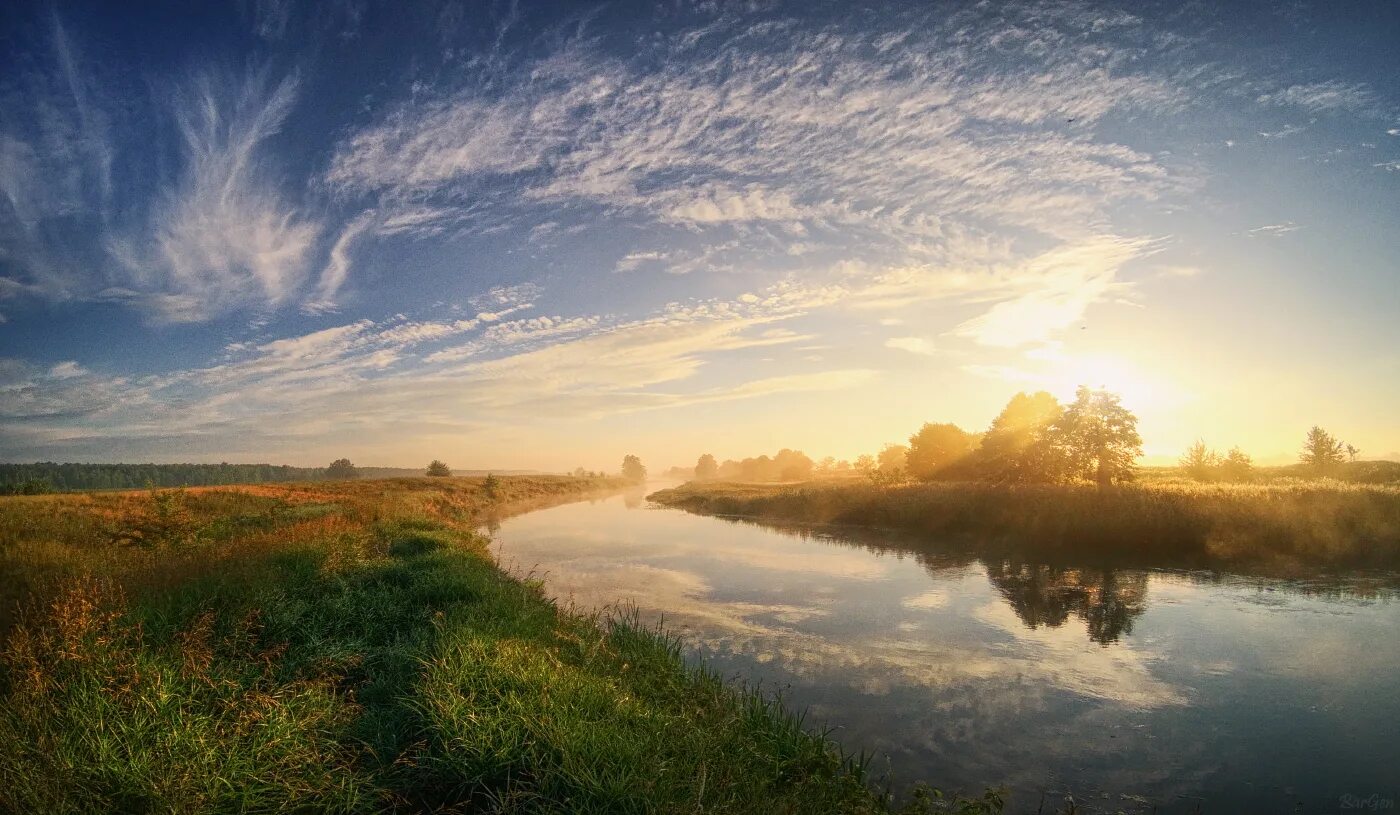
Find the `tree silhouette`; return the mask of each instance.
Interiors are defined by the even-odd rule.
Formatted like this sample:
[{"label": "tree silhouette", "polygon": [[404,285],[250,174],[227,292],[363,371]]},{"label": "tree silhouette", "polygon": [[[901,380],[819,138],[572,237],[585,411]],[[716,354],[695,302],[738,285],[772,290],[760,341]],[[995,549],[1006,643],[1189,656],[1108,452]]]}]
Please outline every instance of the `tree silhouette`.
[{"label": "tree silhouette", "polygon": [[637,456],[628,454],[624,457],[621,470],[623,477],[631,481],[640,483],[646,480],[647,471],[645,467]]},{"label": "tree silhouette", "polygon": [[1221,463],[1221,459],[1219,455],[1207,447],[1204,441],[1198,439],[1179,459],[1179,465],[1188,476],[1198,481],[1207,481],[1215,478]]},{"label": "tree silhouette", "polygon": [[1006,561],[991,561],[986,563],[988,578],[1003,596],[1021,621],[1032,630],[1041,627],[1056,628],[1064,624],[1072,614],[1084,621],[1089,639],[1101,645],[1107,645],[1130,633],[1134,623],[1146,610],[1147,577],[1145,572],[1107,569],[1068,569],[1049,565]]},{"label": "tree silhouette", "polygon": [[1220,464],[1220,472],[1225,480],[1233,482],[1249,481],[1253,476],[1253,465],[1252,458],[1237,447],[1232,447]]},{"label": "tree silhouette", "polygon": [[1299,459],[1319,476],[1331,475],[1345,459],[1345,444],[1319,426],[1313,426],[1308,433]]},{"label": "tree silhouette", "polygon": [[976,452],[969,462],[969,469],[978,477],[994,481],[1017,482],[1032,482],[1052,480],[1058,476],[1054,462],[1058,459],[1047,438],[1051,429],[1062,414],[1063,409],[1057,399],[1047,392],[1040,391],[1032,394],[1017,393],[994,420],[984,435]]},{"label": "tree silhouette", "polygon": [[451,476],[451,471],[447,464],[439,460],[434,459],[426,469],[426,475],[433,477],[447,477]]},{"label": "tree silhouette", "polygon": [[933,480],[943,470],[970,454],[974,448],[974,437],[953,423],[925,423],[919,431],[910,437],[905,467],[912,477],[925,481]]},{"label": "tree silhouette", "polygon": [[1116,481],[1131,480],[1134,474],[1134,461],[1142,455],[1140,436],[1136,429],[1137,417],[1120,404],[1120,398],[1115,394],[1081,385],[1077,390],[1075,401],[1068,406],[1052,428],[1054,444],[1062,453],[1067,474],[1073,478],[1087,478],[1105,487]]},{"label": "tree silhouette", "polygon": [[878,455],[876,470],[885,475],[892,475],[896,473],[902,473],[906,467],[909,448],[903,445],[887,444]]},{"label": "tree silhouette", "polygon": [[700,456],[695,467],[695,477],[699,480],[712,480],[718,477],[718,465],[713,455],[707,453]]},{"label": "tree silhouette", "polygon": [[811,459],[802,452],[784,448],[775,455],[772,461],[772,467],[777,480],[788,481],[798,481],[810,478],[815,465]]},{"label": "tree silhouette", "polygon": [[345,458],[341,458],[334,461],[329,465],[326,471],[327,478],[338,480],[359,478],[359,472],[349,459]]}]

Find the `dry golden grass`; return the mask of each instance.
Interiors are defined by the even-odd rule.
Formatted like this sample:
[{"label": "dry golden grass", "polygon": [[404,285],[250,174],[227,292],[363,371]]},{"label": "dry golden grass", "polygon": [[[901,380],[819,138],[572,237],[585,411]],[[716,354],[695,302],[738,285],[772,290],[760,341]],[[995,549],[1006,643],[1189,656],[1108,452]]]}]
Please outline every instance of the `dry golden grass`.
[{"label": "dry golden grass", "polygon": [[275,548],[341,539],[351,550],[367,545],[366,524],[406,517],[428,518],[457,524],[466,523],[619,486],[614,480],[540,476],[501,478],[497,496],[487,496],[483,478],[415,478],[254,485],[0,497],[0,572],[8,576],[0,585],[0,637],[27,605],[42,606],[58,587],[84,575],[98,575],[127,588],[167,587],[222,570],[237,570]]},{"label": "dry golden grass", "polygon": [[1069,559],[1088,557],[1130,565],[1230,569],[1265,574],[1296,575],[1319,569],[1394,568],[1400,565],[1400,486],[1281,479],[1259,484],[1203,484],[1180,479],[1161,478],[1104,490],[1092,485],[1042,485],[1012,486],[957,482],[884,487],[858,483],[756,484],[694,483],[652,495],[655,501],[703,513],[757,518],[790,523],[845,524],[918,532],[927,542]]}]

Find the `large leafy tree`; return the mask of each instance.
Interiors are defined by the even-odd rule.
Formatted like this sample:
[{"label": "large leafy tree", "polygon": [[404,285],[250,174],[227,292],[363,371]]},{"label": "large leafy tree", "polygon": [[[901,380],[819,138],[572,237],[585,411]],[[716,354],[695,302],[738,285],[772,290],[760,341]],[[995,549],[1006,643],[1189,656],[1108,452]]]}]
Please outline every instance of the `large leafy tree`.
[{"label": "large leafy tree", "polygon": [[647,471],[638,456],[628,454],[624,458],[621,469],[623,478],[636,482],[641,482],[646,481]]},{"label": "large leafy tree", "polygon": [[426,470],[426,475],[434,477],[447,477],[451,476],[451,470],[447,464],[439,460],[434,459],[428,466]]},{"label": "large leafy tree", "polygon": [[909,448],[903,445],[888,444],[878,453],[876,469],[882,474],[889,475],[902,474],[906,467]]},{"label": "large leafy tree", "polygon": [[802,452],[784,448],[775,455],[772,463],[773,475],[776,480],[789,481],[798,481],[810,478],[815,465],[811,458]]},{"label": "large leafy tree", "polygon": [[328,467],[326,473],[327,477],[331,479],[351,479],[359,477],[359,472],[349,459],[345,458],[334,460]]},{"label": "large leafy tree", "polygon": [[699,457],[695,469],[695,477],[699,480],[714,480],[718,475],[718,465],[713,455],[707,453]]},{"label": "large leafy tree", "polygon": [[1135,460],[1142,455],[1141,440],[1136,428],[1137,418],[1131,411],[1121,405],[1119,396],[1107,391],[1079,386],[1073,403],[1067,406],[1050,431],[1054,445],[1061,454],[1067,477],[1092,480],[1103,486],[1133,478]]},{"label": "large leafy tree", "polygon": [[1033,482],[1053,480],[1059,477],[1058,457],[1049,437],[1055,424],[1063,412],[1063,408],[1054,396],[1043,390],[1032,394],[1022,392],[1015,395],[993,421],[984,435],[975,454],[970,460],[970,467],[977,476],[994,481]]},{"label": "large leafy tree", "polygon": [[919,431],[910,437],[905,466],[910,476],[925,481],[933,480],[940,472],[973,452],[975,437],[952,423],[925,423]]},{"label": "large leafy tree", "polygon": [[1319,426],[1313,426],[1308,433],[1299,459],[1318,475],[1324,476],[1334,473],[1342,462],[1346,460],[1346,445]]}]

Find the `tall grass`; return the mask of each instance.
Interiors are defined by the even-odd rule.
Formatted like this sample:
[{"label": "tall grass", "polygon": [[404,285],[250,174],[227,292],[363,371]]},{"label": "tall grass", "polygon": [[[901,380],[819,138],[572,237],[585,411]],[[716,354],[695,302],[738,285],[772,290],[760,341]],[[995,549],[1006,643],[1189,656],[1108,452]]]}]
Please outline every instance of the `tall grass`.
[{"label": "tall grass", "polygon": [[1004,551],[1066,559],[1087,558],[1122,565],[1236,569],[1282,574],[1306,573],[1311,570],[1400,566],[1400,486],[1297,481],[1259,485],[1238,485],[1163,481],[1104,489],[1089,485],[1002,486],[979,483],[944,483],[886,488],[856,482],[767,485],[697,483],[655,493],[651,500],[701,513],[806,523],[860,525],[908,531],[980,551]]},{"label": "tall grass", "polygon": [[[606,484],[595,481],[502,478],[491,501],[476,478],[0,499],[0,551],[8,576],[5,601],[23,605],[5,631],[0,682],[0,812],[205,811],[386,811],[813,813],[888,811],[887,800],[868,786],[861,763],[846,757],[770,699],[734,688],[682,661],[677,643],[627,617],[588,618],[562,612],[533,586],[508,577],[492,563],[473,525],[488,513],[529,502],[576,497]],[[928,809],[925,795],[910,806]]]}]

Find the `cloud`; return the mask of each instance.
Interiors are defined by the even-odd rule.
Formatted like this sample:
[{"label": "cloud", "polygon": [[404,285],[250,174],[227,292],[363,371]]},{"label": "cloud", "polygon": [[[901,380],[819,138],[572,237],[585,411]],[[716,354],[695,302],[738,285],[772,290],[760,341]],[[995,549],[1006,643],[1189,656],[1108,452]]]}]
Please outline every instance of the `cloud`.
[{"label": "cloud", "polygon": [[25,294],[59,300],[81,295],[94,263],[79,241],[52,239],[60,224],[99,232],[110,213],[114,156],[109,115],[99,103],[100,96],[86,76],[84,59],[55,12],[45,23],[48,35],[29,60],[10,64],[13,69],[0,83],[0,99],[4,100],[5,116],[0,119],[0,257],[17,277],[9,283],[23,287]]},{"label": "cloud", "polygon": [[49,377],[60,380],[69,379],[86,375],[88,371],[75,361],[66,361],[54,365],[48,372]]},{"label": "cloud", "polygon": [[1043,254],[1009,273],[1009,282],[1024,286],[1024,294],[997,303],[984,313],[961,324],[952,331],[954,335],[969,337],[981,345],[997,347],[1017,347],[1044,341],[1082,318],[1087,308],[1123,286],[1116,277],[1124,264],[1149,252],[1152,246],[1149,241],[1108,236],[1074,246],[1063,247]]},{"label": "cloud", "polygon": [[1256,100],[1261,104],[1298,107],[1312,113],[1324,113],[1341,110],[1357,113],[1372,113],[1378,108],[1376,98],[1368,87],[1359,83],[1350,83],[1334,80],[1330,81],[1291,85],[1280,90],[1260,95]]},{"label": "cloud", "polygon": [[1301,229],[1301,227],[1290,221],[1278,224],[1266,225],[1247,230],[1245,234],[1250,237],[1277,237]]},{"label": "cloud", "polygon": [[[152,322],[196,322],[243,308],[276,308],[298,298],[318,249],[323,225],[304,214],[281,188],[279,168],[268,144],[282,127],[296,101],[299,83],[295,74],[276,82],[266,68],[237,77],[201,69],[175,84],[150,83],[151,100],[119,97],[113,76],[98,74],[56,13],[48,19],[49,41],[0,84],[7,114],[0,126],[0,255],[7,263],[6,296],[117,302],[142,310]],[[161,134],[168,129],[176,138],[178,165],[166,168]],[[325,281],[346,273],[343,244]]]},{"label": "cloud", "polygon": [[355,241],[376,223],[376,213],[371,210],[361,214],[346,225],[332,247],[329,258],[319,277],[314,299],[303,305],[303,310],[309,313],[318,313],[334,310],[336,295],[347,279],[350,269],[350,250]]},{"label": "cloud", "polygon": [[[872,243],[905,253],[940,239],[947,218],[1025,227],[1058,235],[1117,201],[1153,199],[1175,185],[1152,155],[1087,137],[1082,129],[1117,111],[1169,112],[1183,104],[1184,94],[1162,78],[1122,70],[1126,64],[1100,46],[1080,47],[1097,20],[1039,11],[1035,26],[1054,30],[1067,47],[1024,55],[1025,70],[1007,71],[999,56],[956,46],[974,30],[999,31],[1006,20],[968,11],[939,26],[901,19],[916,28],[899,37],[730,18],[649,39],[627,58],[615,56],[588,39],[573,38],[547,54],[402,105],[341,141],[324,180],[338,194],[387,207],[471,207],[484,198],[526,220],[554,219],[562,207],[603,206],[609,218],[681,226],[726,243],[725,229],[774,229],[773,242],[749,241],[708,261],[737,269],[761,255],[768,262],[797,234],[840,226],[847,235],[822,237],[839,252],[869,252]],[[624,258],[617,268],[634,270],[645,257]]]},{"label": "cloud", "polygon": [[[26,367],[5,393],[19,422],[2,436],[17,449],[51,451],[109,448],[115,442],[201,449],[236,438],[239,445],[269,444],[278,439],[321,439],[350,433],[363,440],[409,424],[417,435],[440,433],[459,436],[487,427],[509,426],[522,420],[572,422],[635,412],[854,387],[873,379],[875,372],[857,368],[763,376],[711,363],[743,352],[807,342],[812,337],[775,324],[801,312],[783,294],[770,292],[757,303],[715,300],[675,303],[645,318],[626,320],[600,315],[531,317],[505,321],[500,318],[529,306],[521,300],[539,293],[533,285],[496,288],[472,300],[492,309],[464,319],[414,320],[399,316],[384,321],[362,320],[261,343],[230,343],[218,364],[134,380],[93,374],[67,362],[42,375]],[[707,368],[724,381],[697,386],[698,374]]]},{"label": "cloud", "polygon": [[767,192],[760,185],[752,185],[744,190],[711,187],[697,192],[690,199],[677,202],[663,217],[679,222],[703,224],[775,220],[780,221],[803,220],[814,212],[795,205],[787,192]]},{"label": "cloud", "polygon": [[[267,71],[256,71],[237,81],[204,74],[176,92],[171,102],[185,162],[180,178],[163,192],[146,234],[112,241],[111,251],[133,275],[136,290],[155,294],[146,304],[153,319],[162,322],[194,322],[249,305],[275,307],[287,302],[302,285],[321,226],[300,216],[273,183],[264,151],[265,142],[279,131],[295,100],[298,83],[293,75],[273,84]],[[344,273],[333,256],[325,283],[343,281]]]},{"label": "cloud", "polygon": [[919,337],[899,337],[887,339],[884,343],[885,347],[909,352],[914,354],[930,356],[937,353],[936,346],[927,339]]}]

